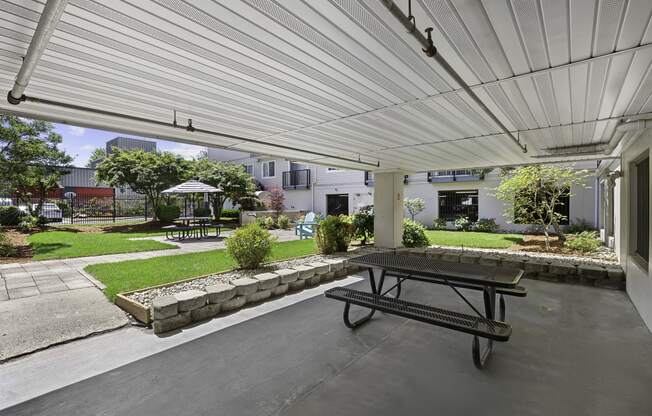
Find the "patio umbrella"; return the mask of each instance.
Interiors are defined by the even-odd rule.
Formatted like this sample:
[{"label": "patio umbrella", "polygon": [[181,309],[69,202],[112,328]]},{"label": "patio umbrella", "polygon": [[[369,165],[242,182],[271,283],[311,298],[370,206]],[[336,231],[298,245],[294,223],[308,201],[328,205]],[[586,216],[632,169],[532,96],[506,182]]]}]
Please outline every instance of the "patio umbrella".
[{"label": "patio umbrella", "polygon": [[[216,187],[194,180],[191,180],[162,191],[163,194],[189,194],[193,195],[197,193],[207,194],[208,193],[219,193],[224,191],[220,188]],[[187,204],[184,198],[184,216],[187,216]],[[194,197],[192,203],[194,208]]]}]

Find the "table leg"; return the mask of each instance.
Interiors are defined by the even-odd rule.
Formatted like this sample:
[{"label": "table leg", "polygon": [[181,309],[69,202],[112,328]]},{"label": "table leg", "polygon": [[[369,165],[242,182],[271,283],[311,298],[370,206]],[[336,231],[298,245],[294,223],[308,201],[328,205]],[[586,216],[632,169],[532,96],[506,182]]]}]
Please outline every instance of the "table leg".
[{"label": "table leg", "polygon": [[[354,321],[351,321],[350,316],[350,303],[346,301],[343,315],[343,319],[345,326],[352,329],[356,328],[361,325],[369,321],[373,316],[376,310],[372,308],[369,313],[358,319]],[[369,268],[368,270],[369,274],[369,279],[372,293],[377,294],[381,293],[382,287],[384,282],[385,272],[383,269],[379,281],[379,285],[377,289],[373,269]]]},{"label": "table leg", "polygon": [[[485,348],[481,348],[479,337],[474,336],[472,347],[472,353],[475,366],[479,369],[482,369],[485,365],[492,351],[493,345],[493,340],[487,340]],[[496,291],[494,287],[484,287],[483,294],[485,309],[485,317],[488,319],[495,320],[495,315]]]}]

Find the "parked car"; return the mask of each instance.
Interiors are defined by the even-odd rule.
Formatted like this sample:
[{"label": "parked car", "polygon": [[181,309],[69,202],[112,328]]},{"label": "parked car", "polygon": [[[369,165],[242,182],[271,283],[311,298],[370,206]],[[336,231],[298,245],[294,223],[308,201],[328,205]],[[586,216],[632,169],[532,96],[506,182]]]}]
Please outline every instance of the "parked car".
[{"label": "parked car", "polygon": [[0,198],[0,207],[5,206],[12,206],[12,199],[10,198]]},{"label": "parked car", "polygon": [[[42,207],[40,216],[44,217],[50,222],[61,222],[63,218],[62,210],[54,203],[49,202],[45,202]],[[29,210],[27,206],[23,205],[19,205],[18,209],[27,214],[29,214]],[[32,211],[36,211],[38,204],[32,204]]]}]

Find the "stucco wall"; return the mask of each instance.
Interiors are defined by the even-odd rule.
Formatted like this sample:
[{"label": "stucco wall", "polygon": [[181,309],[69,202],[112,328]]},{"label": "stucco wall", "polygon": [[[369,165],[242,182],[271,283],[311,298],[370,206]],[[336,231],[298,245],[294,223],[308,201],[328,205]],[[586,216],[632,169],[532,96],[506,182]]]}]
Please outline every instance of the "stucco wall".
[{"label": "stucco wall", "polygon": [[[621,208],[616,214],[617,224],[616,233],[621,264],[626,273],[626,278],[627,291],[631,299],[648,328],[652,331],[652,276],[649,261],[647,266],[638,261],[636,256],[632,255],[633,245],[630,240],[633,236],[632,228],[636,224],[632,224],[633,218],[631,210],[633,204],[630,187],[633,172],[629,164],[645,152],[652,153],[652,130],[647,130],[622,153],[621,162],[621,167],[623,175],[617,182],[620,200],[615,202],[615,206]],[[652,237],[652,229],[650,233]]]}]

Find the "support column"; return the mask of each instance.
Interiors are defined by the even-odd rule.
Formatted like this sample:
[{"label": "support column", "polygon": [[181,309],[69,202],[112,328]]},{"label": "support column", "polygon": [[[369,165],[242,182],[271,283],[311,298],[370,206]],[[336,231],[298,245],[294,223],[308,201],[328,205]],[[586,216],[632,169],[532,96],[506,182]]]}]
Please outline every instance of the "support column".
[{"label": "support column", "polygon": [[375,182],[374,187],[374,210],[375,214],[374,225],[374,239],[376,247],[387,248],[397,248],[402,247],[402,235],[403,229],[402,224],[403,220],[404,172],[397,171],[393,172],[375,172],[374,175]]}]

